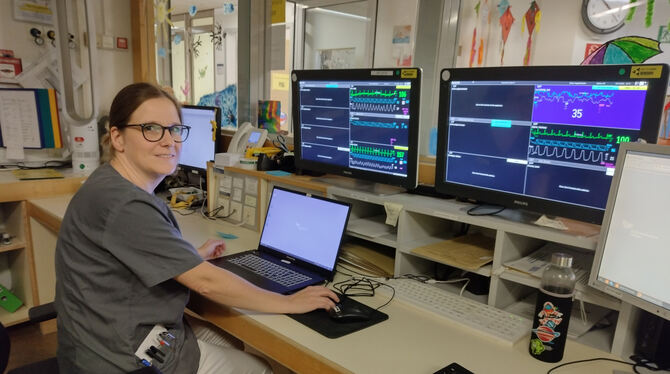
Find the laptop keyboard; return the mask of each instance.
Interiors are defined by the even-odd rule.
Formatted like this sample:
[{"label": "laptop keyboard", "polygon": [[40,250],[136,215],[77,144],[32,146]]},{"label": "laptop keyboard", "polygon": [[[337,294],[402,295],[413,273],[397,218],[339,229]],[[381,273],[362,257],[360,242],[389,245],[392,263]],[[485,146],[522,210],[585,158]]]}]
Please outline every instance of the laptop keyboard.
[{"label": "laptop keyboard", "polygon": [[260,276],[278,283],[286,287],[290,287],[301,283],[307,281],[312,278],[305,275],[284,267],[262,258],[253,254],[247,254],[229,259],[230,262],[247,269],[255,273]]}]

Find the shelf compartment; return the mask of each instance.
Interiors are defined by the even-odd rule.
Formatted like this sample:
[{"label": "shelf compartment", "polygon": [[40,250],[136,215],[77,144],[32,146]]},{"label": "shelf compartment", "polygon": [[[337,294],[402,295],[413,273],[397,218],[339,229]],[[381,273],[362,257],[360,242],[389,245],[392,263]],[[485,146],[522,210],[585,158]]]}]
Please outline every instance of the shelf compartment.
[{"label": "shelf compartment", "polygon": [[[621,302],[617,299],[596,290],[592,289],[585,285],[581,284],[577,284],[575,288],[577,292],[575,298],[579,300],[614,310],[619,310],[621,306]],[[500,278],[506,280],[525,285],[537,289],[540,287],[540,279],[511,269],[506,269],[500,274]]]}]

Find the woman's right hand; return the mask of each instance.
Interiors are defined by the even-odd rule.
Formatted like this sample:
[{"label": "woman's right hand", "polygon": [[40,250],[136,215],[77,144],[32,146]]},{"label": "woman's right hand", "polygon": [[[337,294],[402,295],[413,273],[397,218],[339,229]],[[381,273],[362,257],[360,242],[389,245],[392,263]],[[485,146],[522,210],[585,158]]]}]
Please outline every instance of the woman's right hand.
[{"label": "woman's right hand", "polygon": [[331,290],[322,286],[310,286],[288,296],[290,303],[288,313],[306,313],[318,309],[330,309],[334,307],[336,302],[340,302],[338,296]]}]

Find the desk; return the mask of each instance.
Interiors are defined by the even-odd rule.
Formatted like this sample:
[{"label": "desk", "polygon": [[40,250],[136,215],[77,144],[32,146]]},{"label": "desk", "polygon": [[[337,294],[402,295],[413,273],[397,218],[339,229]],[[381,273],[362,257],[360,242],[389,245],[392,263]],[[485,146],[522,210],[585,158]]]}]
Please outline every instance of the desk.
[{"label": "desk", "polygon": [[[389,320],[368,328],[337,339],[328,339],[286,316],[252,312],[221,306],[192,293],[191,309],[235,336],[297,373],[431,373],[455,361],[476,373],[544,373],[556,364],[547,364],[531,358],[527,352],[527,340],[523,339],[512,348],[490,340],[469,328],[437,317],[430,313],[398,302],[392,302],[381,310],[389,315]],[[209,238],[217,238],[217,231],[234,234],[239,238],[227,241],[227,252],[234,253],[256,246],[259,234],[254,231],[231,225],[220,220],[216,221],[207,220],[196,214],[187,216],[176,215],[185,239],[197,246]],[[30,209],[61,220],[70,196],[29,200]],[[571,340],[567,344],[564,362],[598,357],[619,358]],[[624,365],[605,362],[590,363],[573,365],[560,373],[609,373],[614,368],[631,371]],[[356,298],[362,302],[374,307],[385,303],[386,297],[377,296],[370,298]],[[40,256],[39,249],[35,245],[36,255]]]}]

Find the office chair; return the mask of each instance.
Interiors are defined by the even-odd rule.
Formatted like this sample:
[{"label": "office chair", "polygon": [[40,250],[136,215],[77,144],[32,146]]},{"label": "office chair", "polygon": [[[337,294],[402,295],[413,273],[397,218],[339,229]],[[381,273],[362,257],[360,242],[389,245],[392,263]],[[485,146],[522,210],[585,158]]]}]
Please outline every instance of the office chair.
[{"label": "office chair", "polygon": [[[26,365],[8,371],[7,374],[59,374],[57,358],[53,357],[47,359]],[[49,303],[34,307],[29,309],[29,323],[37,323],[56,318],[56,312],[53,303]],[[8,333],[5,327],[0,322],[0,373],[4,373],[8,363],[11,344]],[[128,374],[161,374],[160,370],[152,366],[132,371]]]}]

